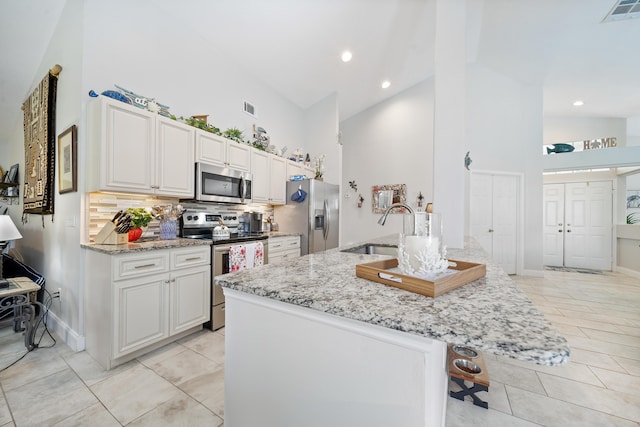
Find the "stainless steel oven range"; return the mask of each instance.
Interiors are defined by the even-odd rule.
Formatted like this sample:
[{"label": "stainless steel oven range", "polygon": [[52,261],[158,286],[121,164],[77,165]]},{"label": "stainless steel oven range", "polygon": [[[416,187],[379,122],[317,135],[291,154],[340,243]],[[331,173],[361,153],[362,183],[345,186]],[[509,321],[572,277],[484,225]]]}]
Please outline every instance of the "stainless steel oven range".
[{"label": "stainless steel oven range", "polygon": [[[188,209],[182,216],[180,232],[181,237],[188,238],[211,240],[213,247],[211,264],[212,268],[211,281],[211,320],[205,324],[205,327],[215,330],[225,326],[224,313],[225,308],[223,291],[221,286],[215,284],[215,277],[229,272],[229,248],[235,244],[244,244],[259,241],[264,241],[264,263],[268,263],[268,248],[266,243],[267,235],[261,233],[251,234],[238,230],[241,213],[230,211],[209,211]],[[229,228],[230,234],[226,236],[214,236],[213,230],[221,221]]]}]

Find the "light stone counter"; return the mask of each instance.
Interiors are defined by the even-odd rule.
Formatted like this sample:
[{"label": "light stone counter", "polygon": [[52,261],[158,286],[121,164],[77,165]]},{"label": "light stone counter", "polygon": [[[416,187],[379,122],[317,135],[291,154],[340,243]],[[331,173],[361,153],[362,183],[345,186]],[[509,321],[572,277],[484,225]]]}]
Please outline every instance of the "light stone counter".
[{"label": "light stone counter", "polygon": [[[380,326],[449,343],[467,345],[491,353],[545,365],[560,365],[568,361],[570,351],[565,339],[556,332],[545,318],[502,269],[490,261],[484,251],[475,242],[468,240],[465,249],[450,249],[448,259],[487,264],[487,276],[434,299],[356,277],[355,265],[389,258],[381,255],[362,255],[342,252],[338,249],[309,255],[278,264],[221,276],[215,280],[224,287],[349,319]],[[393,245],[397,245],[397,235],[366,241]]]}]

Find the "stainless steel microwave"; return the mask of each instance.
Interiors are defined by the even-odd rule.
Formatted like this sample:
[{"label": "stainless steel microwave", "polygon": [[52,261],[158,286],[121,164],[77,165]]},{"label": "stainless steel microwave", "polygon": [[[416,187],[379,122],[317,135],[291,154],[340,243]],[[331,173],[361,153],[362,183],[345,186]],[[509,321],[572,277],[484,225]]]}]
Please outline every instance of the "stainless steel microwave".
[{"label": "stainless steel microwave", "polygon": [[196,163],[195,199],[198,201],[213,202],[237,203],[246,204],[251,203],[252,177],[250,173],[212,165],[204,163]]}]

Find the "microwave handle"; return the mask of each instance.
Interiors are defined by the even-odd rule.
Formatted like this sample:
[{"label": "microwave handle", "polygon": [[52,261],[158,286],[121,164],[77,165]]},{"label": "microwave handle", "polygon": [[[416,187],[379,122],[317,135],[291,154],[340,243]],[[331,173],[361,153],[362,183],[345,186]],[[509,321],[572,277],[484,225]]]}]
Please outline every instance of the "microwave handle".
[{"label": "microwave handle", "polygon": [[247,189],[247,184],[245,179],[243,175],[241,178],[241,193],[240,195],[241,199],[241,203],[244,203]]}]

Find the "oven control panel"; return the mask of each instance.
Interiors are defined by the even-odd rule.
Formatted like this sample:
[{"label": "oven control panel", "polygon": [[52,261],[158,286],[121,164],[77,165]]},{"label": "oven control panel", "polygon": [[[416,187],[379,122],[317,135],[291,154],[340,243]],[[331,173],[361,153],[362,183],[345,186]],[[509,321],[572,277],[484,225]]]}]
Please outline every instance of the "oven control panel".
[{"label": "oven control panel", "polygon": [[184,227],[191,228],[212,228],[218,225],[221,219],[228,228],[237,227],[239,220],[239,213],[215,213],[204,211],[195,211],[187,210],[182,217]]}]

